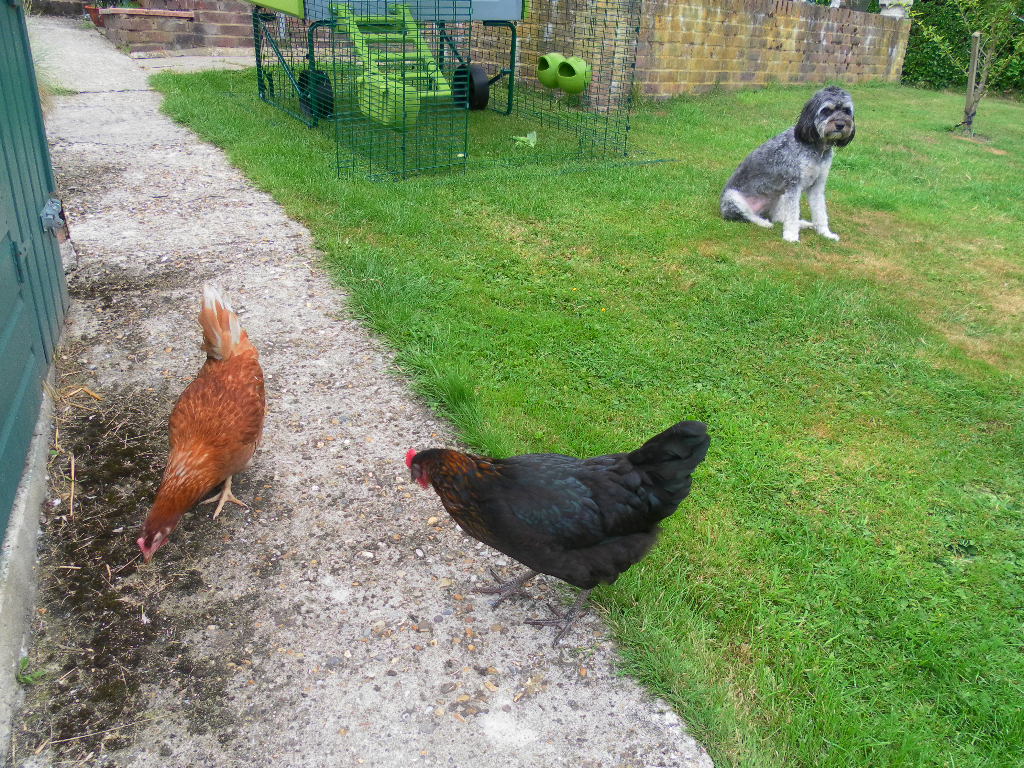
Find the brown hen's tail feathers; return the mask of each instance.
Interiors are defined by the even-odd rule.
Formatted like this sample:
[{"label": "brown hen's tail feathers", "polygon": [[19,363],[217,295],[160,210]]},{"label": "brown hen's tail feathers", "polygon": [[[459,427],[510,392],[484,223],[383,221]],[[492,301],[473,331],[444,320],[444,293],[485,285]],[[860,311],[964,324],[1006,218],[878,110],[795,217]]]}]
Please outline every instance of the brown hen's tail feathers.
[{"label": "brown hen's tail feathers", "polygon": [[232,355],[251,347],[247,334],[241,327],[239,319],[228,302],[217,287],[208,284],[203,286],[203,300],[198,320],[203,330],[204,339],[202,348],[211,359],[224,360],[229,359]]}]

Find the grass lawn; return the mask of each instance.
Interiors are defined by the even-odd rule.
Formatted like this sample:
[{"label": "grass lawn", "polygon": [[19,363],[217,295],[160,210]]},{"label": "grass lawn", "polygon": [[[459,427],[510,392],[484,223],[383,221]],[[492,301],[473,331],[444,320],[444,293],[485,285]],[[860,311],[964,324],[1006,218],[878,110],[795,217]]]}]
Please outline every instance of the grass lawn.
[{"label": "grass lawn", "polygon": [[990,140],[970,143],[945,131],[960,118],[963,97],[891,86],[856,86],[858,138],[836,156],[828,198],[837,244],[805,231],[798,246],[782,242],[781,232],[721,221],[716,208],[723,181],[749,149],[793,122],[811,88],[777,88],[683,99],[642,109],[633,122],[632,145],[654,163],[593,166],[518,162],[557,143],[542,127],[535,150],[511,141],[536,125],[475,113],[470,173],[383,184],[333,179],[331,142],[256,99],[251,72],[155,77],[168,113],[227,151],[234,163],[311,229],[332,273],[352,293],[354,309],[393,344],[420,390],[453,419],[476,449],[501,455],[540,450],[589,455],[631,448],[680,418],[705,420],[714,438],[709,456],[654,552],[611,587],[595,592],[621,643],[625,667],[676,706],[720,766],[885,767],[1024,765],[1024,200],[1024,104],[983,101],[976,127]]}]

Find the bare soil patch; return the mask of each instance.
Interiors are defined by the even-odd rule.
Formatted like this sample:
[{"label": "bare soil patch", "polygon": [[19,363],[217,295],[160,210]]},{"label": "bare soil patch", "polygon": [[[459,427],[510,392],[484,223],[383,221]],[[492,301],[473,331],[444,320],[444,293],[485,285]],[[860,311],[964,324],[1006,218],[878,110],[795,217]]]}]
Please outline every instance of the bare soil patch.
[{"label": "bare soil patch", "polygon": [[[176,536],[189,546],[168,546],[155,566],[144,566],[134,539],[162,474],[167,448],[167,403],[174,401],[178,381],[164,379],[145,389],[134,385],[97,392],[77,355],[82,346],[65,345],[57,359],[56,436],[49,465],[51,496],[44,518],[40,557],[40,607],[34,621],[33,667],[48,669],[48,676],[29,690],[14,748],[16,754],[32,754],[49,748],[53,758],[103,765],[103,756],[129,745],[134,734],[151,717],[143,686],[158,680],[195,704],[189,711],[189,730],[199,735],[215,731],[219,740],[232,740],[234,719],[223,705],[225,680],[247,655],[245,648],[252,636],[255,595],[229,600],[192,600],[206,585],[196,562],[215,554],[225,529],[200,510],[186,515]],[[213,623],[227,631],[225,652],[212,656],[194,653],[189,637]],[[100,293],[78,284],[74,293],[88,293],[109,311],[117,308],[119,295],[131,287],[128,281],[110,281]],[[240,476],[239,493],[252,496],[253,473]]]}]

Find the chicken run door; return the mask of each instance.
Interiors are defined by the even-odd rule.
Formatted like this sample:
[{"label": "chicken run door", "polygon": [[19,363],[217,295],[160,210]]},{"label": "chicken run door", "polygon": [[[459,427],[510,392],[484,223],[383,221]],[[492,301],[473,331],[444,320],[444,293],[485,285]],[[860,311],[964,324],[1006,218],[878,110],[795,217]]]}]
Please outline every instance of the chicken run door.
[{"label": "chicken run door", "polygon": [[59,250],[53,230],[44,229],[42,215],[55,191],[24,15],[20,2],[6,0],[0,4],[0,537],[2,541],[38,415],[43,384],[61,328],[67,297]]}]

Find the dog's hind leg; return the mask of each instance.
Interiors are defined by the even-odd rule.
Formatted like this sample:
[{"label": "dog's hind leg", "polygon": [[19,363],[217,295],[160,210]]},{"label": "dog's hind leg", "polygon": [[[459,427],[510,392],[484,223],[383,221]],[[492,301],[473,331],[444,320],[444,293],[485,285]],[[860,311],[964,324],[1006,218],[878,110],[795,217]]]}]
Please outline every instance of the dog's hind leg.
[{"label": "dog's hind leg", "polygon": [[722,217],[728,220],[744,220],[769,229],[774,225],[772,221],[759,215],[755,212],[746,198],[736,189],[726,189],[722,197],[721,206]]}]

